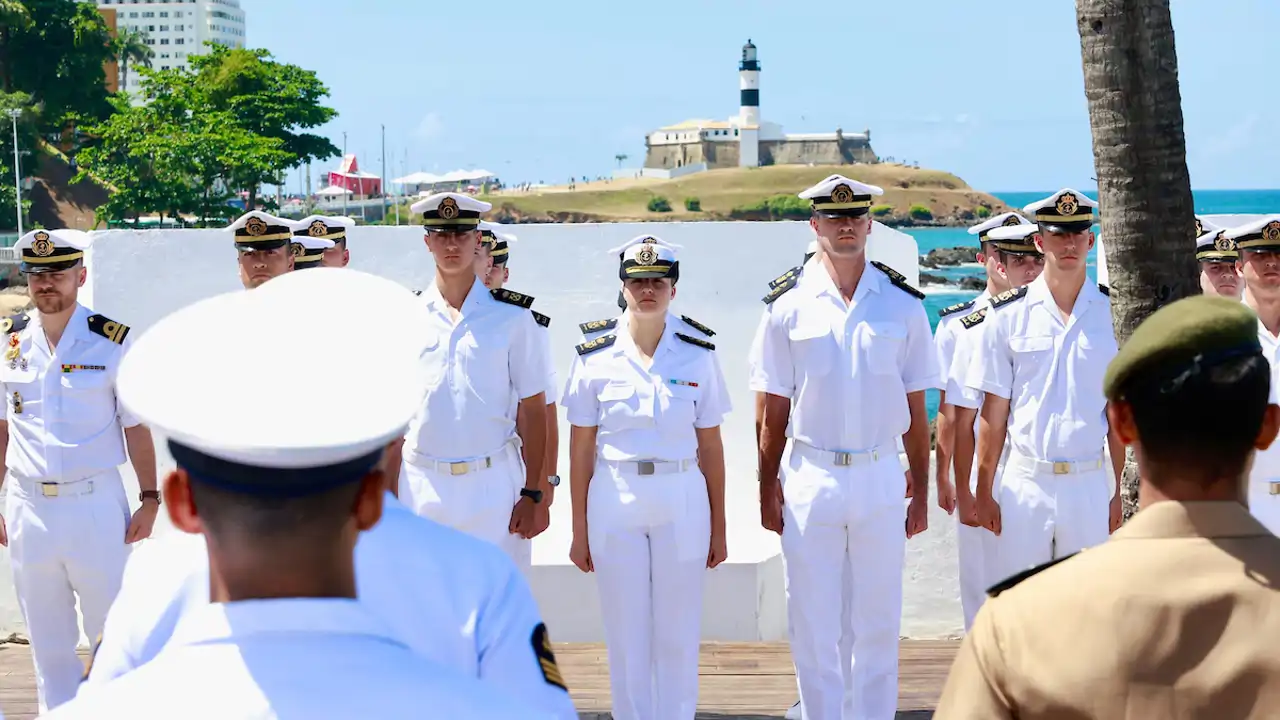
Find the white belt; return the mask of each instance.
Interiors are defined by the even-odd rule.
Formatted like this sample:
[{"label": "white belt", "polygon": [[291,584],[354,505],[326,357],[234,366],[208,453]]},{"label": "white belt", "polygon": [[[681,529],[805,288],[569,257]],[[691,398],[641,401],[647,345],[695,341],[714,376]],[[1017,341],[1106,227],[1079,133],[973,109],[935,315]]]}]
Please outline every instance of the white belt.
[{"label": "white belt", "polygon": [[31,494],[39,494],[45,497],[65,497],[91,494],[94,490],[94,479],[95,475],[90,478],[64,482],[47,482],[22,478],[14,478],[21,484],[27,487]]},{"label": "white belt", "polygon": [[1020,455],[1016,455],[1010,459],[1010,464],[1017,464],[1023,467],[1033,469],[1037,475],[1042,474],[1062,475],[1086,473],[1104,469],[1106,460],[1102,457],[1089,460],[1077,461],[1058,461],[1054,462],[1039,460]]},{"label": "white belt", "polygon": [[896,445],[885,444],[867,450],[857,451],[831,451],[820,449],[798,440],[793,443],[793,452],[797,452],[803,457],[812,461],[842,467],[859,466],[873,464],[881,459],[898,456]]},{"label": "white belt", "polygon": [[452,460],[436,459],[428,457],[416,452],[408,453],[406,458],[410,464],[420,468],[454,476],[459,476],[490,469],[501,459],[506,446],[502,449],[490,455],[464,459]]},{"label": "white belt", "polygon": [[684,472],[697,466],[697,459],[673,460],[658,460],[621,461],[604,460],[603,463],[623,473],[645,476],[660,474],[671,474]]}]

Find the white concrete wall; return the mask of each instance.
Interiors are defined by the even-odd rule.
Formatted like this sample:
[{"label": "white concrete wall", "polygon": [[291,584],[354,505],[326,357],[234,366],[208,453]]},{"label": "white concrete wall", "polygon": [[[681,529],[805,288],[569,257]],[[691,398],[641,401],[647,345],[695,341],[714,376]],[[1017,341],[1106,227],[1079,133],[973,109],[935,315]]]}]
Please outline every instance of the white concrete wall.
[{"label": "white concrete wall", "polygon": [[[799,263],[812,234],[805,222],[747,223],[707,223],[523,225],[513,229],[519,239],[512,247],[510,288],[536,296],[535,308],[550,316],[557,370],[564,379],[579,338],[577,323],[616,315],[617,263],[607,250],[634,236],[650,233],[682,246],[682,277],[673,309],[711,326],[735,407],[723,428],[726,449],[730,561],[709,576],[705,618],[707,639],[785,639],[784,600],[778,538],[759,527],[753,432],[753,399],[747,387],[746,354],[761,313],[768,281]],[[216,229],[99,232],[88,257],[89,279],[81,301],[142,334],[164,315],[188,303],[240,288],[231,237]],[[570,503],[556,502],[552,528],[534,543],[534,587],[543,610],[560,640],[598,640],[600,631],[593,576],[584,576],[568,564]],[[909,542],[905,578],[905,635],[937,638],[959,630],[953,525],[937,515],[929,532]],[[432,279],[432,265],[418,227],[358,227],[350,231],[351,267],[392,278],[410,288],[419,289]],[[917,247],[912,237],[877,224],[869,253],[918,282]],[[21,628],[5,552],[0,549],[0,639]],[[136,480],[127,466],[124,470],[129,497],[137,497]],[[561,446],[561,474],[568,476],[567,438]],[[160,441],[162,472],[174,466]],[[234,342],[235,328],[209,328]],[[173,531],[163,519],[158,532]],[[365,350],[376,363],[376,347]]]},{"label": "white concrete wall", "polygon": [[616,179],[631,179],[639,177],[662,179],[672,179],[705,171],[709,168],[706,163],[697,163],[669,169],[658,168],[622,169],[613,171],[612,176]]}]

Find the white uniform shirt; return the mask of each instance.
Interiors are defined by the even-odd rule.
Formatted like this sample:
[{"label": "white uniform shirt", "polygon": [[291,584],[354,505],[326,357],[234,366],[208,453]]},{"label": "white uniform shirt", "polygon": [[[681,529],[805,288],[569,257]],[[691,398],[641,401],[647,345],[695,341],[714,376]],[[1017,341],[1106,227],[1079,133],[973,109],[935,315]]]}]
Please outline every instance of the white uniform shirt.
[{"label": "white uniform shirt", "polygon": [[694,459],[697,449],[696,429],[718,427],[732,407],[715,352],[675,337],[687,329],[678,318],[668,313],[665,329],[648,369],[643,366],[629,332],[618,332],[612,345],[575,358],[561,403],[572,426],[598,427],[597,445],[601,459],[613,461],[644,459],[679,460]]},{"label": "white uniform shirt", "polygon": [[[969,310],[945,319],[951,339],[950,362],[943,367],[943,383],[947,403],[959,407],[979,410],[983,397],[982,392],[968,386],[966,382],[973,357],[975,345],[982,339],[982,328],[990,318],[990,294],[984,290]],[[983,322],[971,328],[965,328],[961,320],[969,315],[983,310],[987,311]],[[940,322],[938,335],[942,334],[943,327]]]},{"label": "white uniform shirt", "polygon": [[1082,287],[1069,319],[1064,321],[1042,276],[1028,285],[1025,296],[989,311],[975,348],[966,384],[978,390],[1011,400],[1008,433],[1012,449],[1024,456],[1043,461],[1083,461],[1102,456],[1108,429],[1102,380],[1107,366],[1117,351],[1108,297],[1089,281]]},{"label": "white uniform shirt", "polygon": [[538,339],[543,332],[527,309],[494,299],[477,279],[463,303],[456,327],[450,318],[447,304],[434,284],[420,295],[432,311],[434,338],[422,360],[430,387],[423,408],[411,423],[406,436],[405,452],[435,459],[467,459],[493,454],[515,437],[515,419],[510,410],[511,398],[524,399],[547,390],[548,379],[547,356]]},{"label": "white uniform shirt", "polygon": [[949,382],[956,365],[956,352],[960,335],[965,334],[965,329],[960,322],[962,318],[987,306],[990,294],[984,289],[968,308],[956,311],[941,318],[934,332],[934,341],[940,373],[939,388],[948,394],[947,401],[951,405]]},{"label": "white uniform shirt", "polygon": [[[382,521],[359,537],[355,555],[359,601],[416,654],[485,681],[561,719],[577,718],[567,691],[547,682],[532,645],[533,631],[542,622],[528,583],[508,556],[497,547],[418,516],[389,494],[385,495]],[[170,642],[181,619],[209,605],[209,566],[204,536],[175,533],[143,544],[129,559],[120,591],[112,607],[81,695],[152,661]]]},{"label": "white uniform shirt", "polygon": [[[1280,393],[1280,339],[1272,335],[1260,320],[1258,326],[1258,335],[1262,350],[1270,365],[1271,377],[1271,385],[1269,403],[1277,404]],[[1250,473],[1250,478],[1261,481],[1269,481],[1280,478],[1280,442],[1275,442],[1266,450],[1257,452]]]},{"label": "white uniform shirt", "polygon": [[920,299],[893,285],[888,276],[868,263],[851,302],[847,306],[827,271],[803,272],[796,286],[782,295],[767,308],[758,330],[759,361],[752,373],[750,388],[793,400],[787,436],[826,451],[861,451],[896,443],[911,425],[907,394],[937,387],[939,372],[926,312]]},{"label": "white uniform shirt", "polygon": [[[9,441],[5,461],[8,470],[23,479],[69,482],[83,479],[123,464],[127,460],[122,429],[139,424],[118,402],[114,382],[121,359],[132,343],[128,335],[121,345],[90,330],[91,311],[77,304],[56,349],[51,350],[38,313],[32,312],[29,325],[17,335],[20,356],[14,361],[0,360],[0,384],[5,394]],[[100,316],[94,316],[95,327],[110,322]],[[5,348],[12,347],[12,332]]]},{"label": "white uniform shirt", "polygon": [[176,626],[171,643],[152,662],[110,683],[88,690],[45,716],[55,720],[117,718],[136,720],[248,720],[260,718],[305,718],[318,720],[346,718],[415,719],[428,717],[506,720],[513,718],[550,718],[548,714],[511,697],[501,685],[481,681],[461,670],[422,657],[396,639],[395,634],[356,601],[343,599],[276,599],[204,605],[189,612]]}]

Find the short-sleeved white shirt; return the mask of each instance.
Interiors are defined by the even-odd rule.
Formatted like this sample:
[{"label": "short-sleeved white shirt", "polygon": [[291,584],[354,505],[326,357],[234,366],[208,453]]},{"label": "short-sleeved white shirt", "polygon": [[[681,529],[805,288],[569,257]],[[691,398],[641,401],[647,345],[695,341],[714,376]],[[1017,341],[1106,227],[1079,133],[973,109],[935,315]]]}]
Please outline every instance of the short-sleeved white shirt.
[{"label": "short-sleeved white shirt", "polygon": [[642,459],[684,460],[694,458],[697,450],[696,429],[718,427],[732,407],[715,351],[677,337],[677,332],[704,343],[703,337],[686,334],[683,321],[668,313],[665,329],[648,369],[643,364],[628,331],[596,338],[614,338],[610,345],[576,356],[561,403],[571,425],[598,428],[597,445],[600,458],[615,461]]},{"label": "short-sleeved white shirt", "polygon": [[834,451],[860,451],[895,443],[911,427],[907,394],[936,387],[940,376],[927,314],[920,299],[893,284],[886,274],[868,264],[850,304],[846,304],[827,271],[805,271],[794,287],[777,298],[766,310],[758,330],[759,361],[753,369],[750,389],[792,399],[788,435],[819,449]]},{"label": "short-sleeved white shirt", "polygon": [[461,306],[461,317],[455,326],[435,283],[420,296],[432,311],[434,338],[421,362],[429,388],[423,407],[411,423],[406,435],[405,454],[444,460],[468,459],[492,454],[515,437],[515,419],[510,410],[511,398],[525,399],[548,390],[548,357],[539,337],[544,334],[528,309],[495,299],[477,280]]},{"label": "short-sleeved white shirt", "polygon": [[1108,429],[1102,380],[1107,366],[1117,351],[1108,297],[1092,283],[1084,283],[1068,320],[1062,319],[1043,276],[1028,284],[1024,296],[993,308],[981,325],[965,385],[1010,400],[1009,435],[1012,451],[1043,461],[1073,461],[1094,459],[1102,454]]},{"label": "short-sleeved white shirt", "polygon": [[960,335],[965,331],[961,322],[962,318],[985,307],[990,296],[984,289],[975,300],[958,310],[942,317],[934,331],[934,343],[937,354],[940,373],[939,389],[947,393],[947,400],[950,405],[948,382],[955,364],[956,350]]},{"label": "short-sleeved white shirt", "polygon": [[139,423],[118,401],[115,380],[120,363],[133,341],[127,331],[119,343],[90,329],[96,327],[118,338],[120,325],[108,326],[109,321],[78,303],[56,348],[50,349],[39,314],[33,311],[27,327],[6,337],[5,349],[18,348],[16,358],[0,360],[0,382],[5,396],[9,439],[5,462],[8,470],[25,479],[70,483],[122,465],[127,460],[122,429]]},{"label": "short-sleeved white shirt", "polygon": [[[1258,336],[1263,352],[1270,364],[1271,380],[1269,403],[1280,404],[1277,399],[1280,394],[1280,340],[1271,334],[1260,320],[1258,326]],[[1274,443],[1266,450],[1257,452],[1250,473],[1251,480],[1268,481],[1280,478],[1280,443]]]}]

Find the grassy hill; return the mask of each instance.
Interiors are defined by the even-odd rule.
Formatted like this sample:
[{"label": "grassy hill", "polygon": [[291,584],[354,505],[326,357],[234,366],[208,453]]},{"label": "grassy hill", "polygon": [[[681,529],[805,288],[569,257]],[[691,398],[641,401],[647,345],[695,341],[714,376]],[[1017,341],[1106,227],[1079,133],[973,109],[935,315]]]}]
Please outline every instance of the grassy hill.
[{"label": "grassy hill", "polygon": [[[573,191],[564,186],[536,189],[526,192],[508,190],[481,196],[495,207],[489,218],[501,222],[585,222],[736,219],[759,220],[808,217],[808,204],[794,195],[835,172],[885,189],[885,195],[874,199],[876,219],[890,225],[965,225],[975,218],[1008,210],[993,196],[970,188],[962,179],[945,172],[889,164],[830,166],[777,166],[712,170],[672,180],[640,178],[579,183]],[[650,210],[653,198],[664,198],[671,209],[665,212]],[[687,199],[697,199],[697,210],[686,209]]]}]

